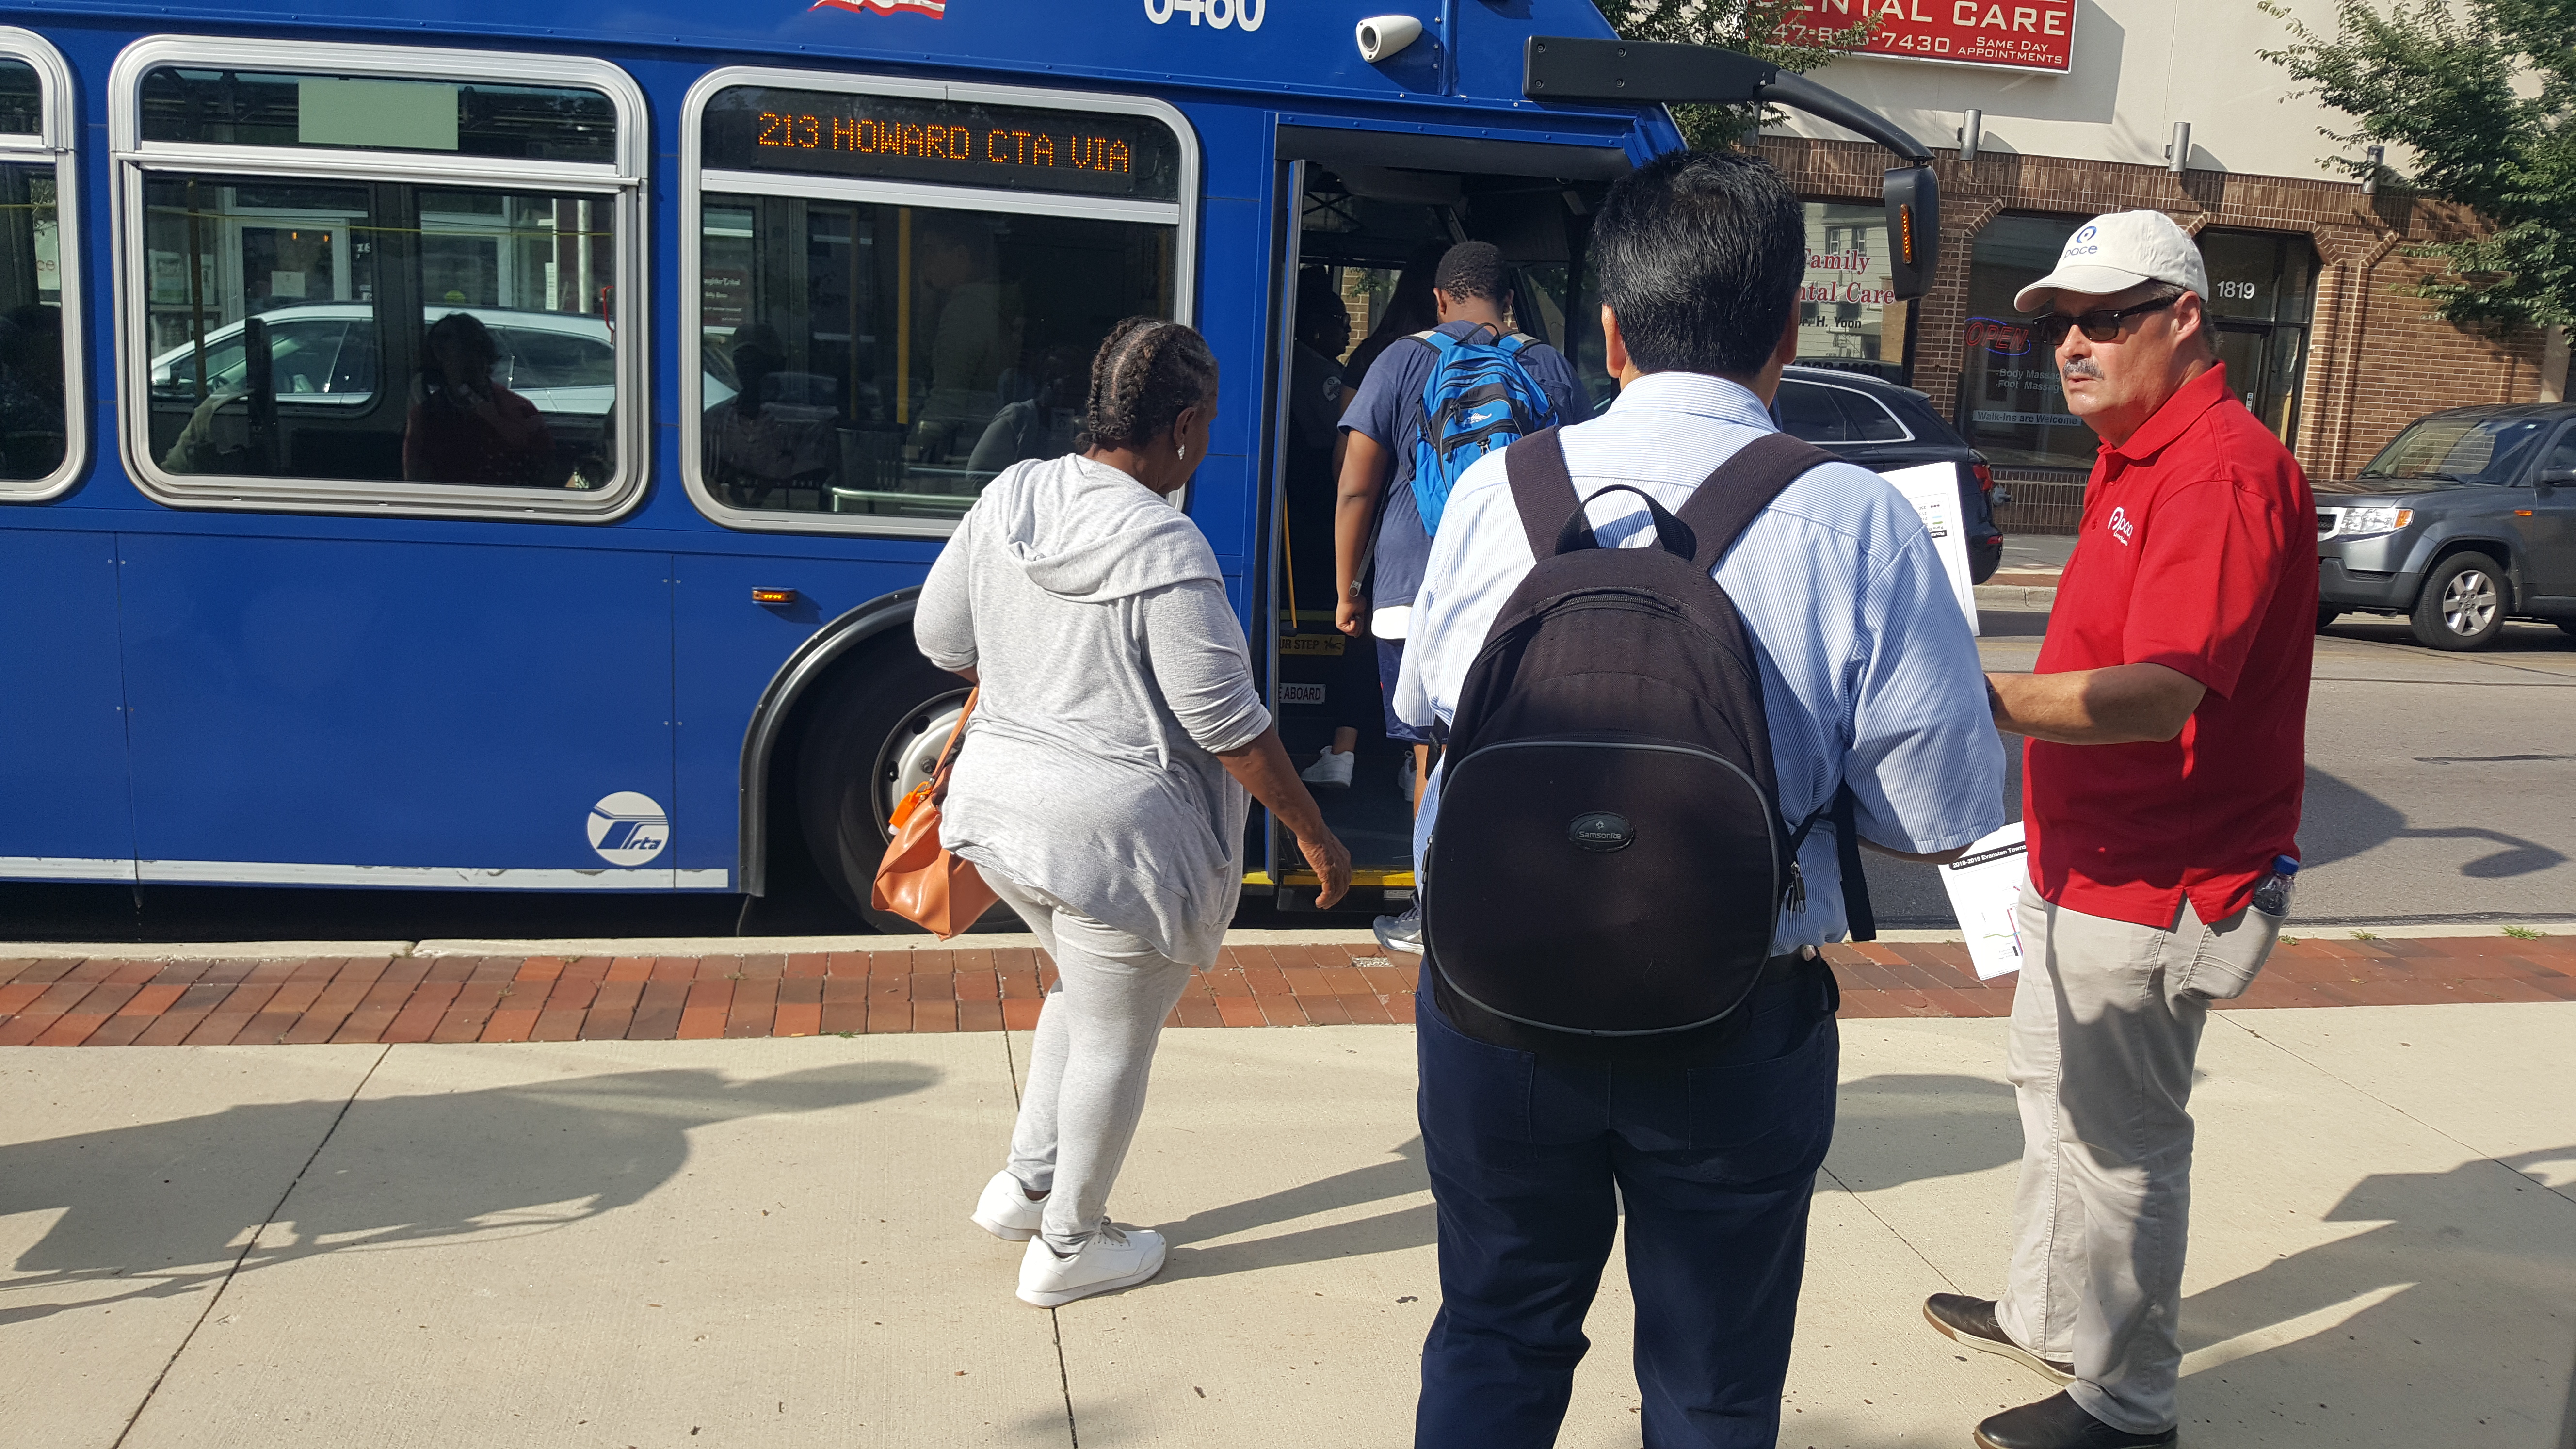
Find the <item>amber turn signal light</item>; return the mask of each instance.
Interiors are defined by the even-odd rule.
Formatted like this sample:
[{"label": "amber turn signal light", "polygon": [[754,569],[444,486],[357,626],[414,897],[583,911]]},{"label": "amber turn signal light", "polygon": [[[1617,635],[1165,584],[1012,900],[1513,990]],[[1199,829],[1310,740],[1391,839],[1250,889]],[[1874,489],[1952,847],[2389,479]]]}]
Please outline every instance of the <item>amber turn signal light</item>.
[{"label": "amber turn signal light", "polygon": [[752,599],[756,604],[777,606],[792,605],[799,600],[799,592],[792,588],[775,588],[755,587],[752,591]]}]

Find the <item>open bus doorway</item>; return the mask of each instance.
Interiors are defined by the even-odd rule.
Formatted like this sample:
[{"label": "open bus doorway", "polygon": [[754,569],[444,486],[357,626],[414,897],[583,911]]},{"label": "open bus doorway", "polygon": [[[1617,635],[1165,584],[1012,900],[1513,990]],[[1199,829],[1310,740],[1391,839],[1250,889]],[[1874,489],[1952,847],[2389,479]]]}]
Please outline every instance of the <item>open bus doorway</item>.
[{"label": "open bus doorway", "polygon": [[[1617,387],[1605,370],[1597,287],[1587,246],[1591,217],[1610,179],[1629,169],[1625,153],[1614,149],[1282,128],[1282,194],[1296,200],[1282,227],[1287,266],[1275,315],[1273,464],[1267,491],[1271,545],[1263,575],[1271,701],[1291,759],[1304,769],[1346,729],[1358,744],[1350,785],[1314,791],[1328,821],[1354,854],[1352,910],[1399,909],[1412,890],[1412,800],[1403,774],[1412,746],[1387,736],[1374,637],[1343,635],[1335,624],[1339,590],[1333,530],[1340,462],[1338,418],[1371,362],[1391,344],[1434,325],[1429,274],[1448,247],[1472,239],[1496,245],[1510,269],[1509,323],[1568,357],[1591,407],[1605,406]],[[1314,889],[1286,832],[1272,823],[1252,853],[1285,910],[1311,905]]]}]

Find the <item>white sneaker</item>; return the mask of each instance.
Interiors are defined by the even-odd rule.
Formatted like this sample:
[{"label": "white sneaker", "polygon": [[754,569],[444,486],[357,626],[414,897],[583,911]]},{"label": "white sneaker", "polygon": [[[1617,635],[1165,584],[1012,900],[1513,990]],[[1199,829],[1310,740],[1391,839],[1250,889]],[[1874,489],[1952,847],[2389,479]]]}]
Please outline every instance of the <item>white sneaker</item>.
[{"label": "white sneaker", "polygon": [[1040,1229],[1045,1199],[1029,1200],[1022,1184],[1007,1170],[994,1175],[983,1190],[970,1220],[1005,1241],[1027,1241]]},{"label": "white sneaker", "polygon": [[1417,774],[1414,754],[1408,749],[1400,758],[1397,780],[1400,794],[1409,802],[1413,799],[1416,790]]},{"label": "white sneaker", "polygon": [[1418,899],[1400,915],[1377,916],[1373,922],[1373,932],[1382,949],[1392,953],[1424,955],[1422,916]]},{"label": "white sneaker", "polygon": [[1328,750],[1321,754],[1316,762],[1301,772],[1300,778],[1308,784],[1322,788],[1341,789],[1348,788],[1353,782],[1356,758],[1355,752],[1336,752]]},{"label": "white sneaker", "polygon": [[1031,1239],[1021,1266],[1016,1297],[1033,1306],[1052,1308],[1089,1295],[1143,1283],[1161,1270],[1166,1260],[1165,1240],[1158,1232],[1145,1229],[1122,1230],[1105,1223],[1071,1258],[1059,1258],[1040,1237]]}]

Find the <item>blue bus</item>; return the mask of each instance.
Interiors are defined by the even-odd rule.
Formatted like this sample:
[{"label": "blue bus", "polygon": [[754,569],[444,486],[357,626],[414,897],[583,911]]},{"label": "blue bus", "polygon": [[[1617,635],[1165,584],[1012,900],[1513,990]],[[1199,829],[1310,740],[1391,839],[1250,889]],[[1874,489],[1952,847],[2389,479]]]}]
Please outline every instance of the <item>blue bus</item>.
[{"label": "blue bus", "polygon": [[[489,0],[386,0],[362,15],[53,0],[0,29],[0,880],[761,894],[794,854],[862,914],[890,803],[924,774],[963,693],[912,648],[910,600],[946,532],[1000,467],[1069,448],[1093,348],[1119,317],[1150,312],[1199,327],[1224,366],[1215,449],[1181,503],[1213,542],[1296,749],[1314,749],[1357,685],[1331,624],[1330,545],[1306,500],[1330,483],[1286,416],[1301,324],[1330,296],[1346,343],[1399,318],[1405,269],[1458,238],[1495,241],[1516,267],[1515,322],[1561,347],[1606,397],[1585,226],[1607,183],[1680,139],[1649,84],[1632,91],[1589,0],[1447,0],[1412,17],[1270,0],[1125,0],[1078,12],[1016,0],[767,0],[534,14]],[[1361,905],[1407,890],[1404,801],[1367,778],[1330,805],[1363,862]],[[1253,889],[1297,887],[1265,824],[1250,853]],[[1540,79],[1544,36],[1593,75]]]}]

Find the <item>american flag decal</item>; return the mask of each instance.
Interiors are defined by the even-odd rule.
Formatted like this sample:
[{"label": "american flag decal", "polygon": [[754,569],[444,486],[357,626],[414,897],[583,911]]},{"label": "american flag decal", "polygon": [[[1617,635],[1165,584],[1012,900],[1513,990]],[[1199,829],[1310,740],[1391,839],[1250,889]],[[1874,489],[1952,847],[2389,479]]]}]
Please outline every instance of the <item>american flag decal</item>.
[{"label": "american flag decal", "polygon": [[883,14],[912,13],[939,19],[944,14],[945,0],[815,0],[810,9],[834,8],[856,12],[873,11]]}]

